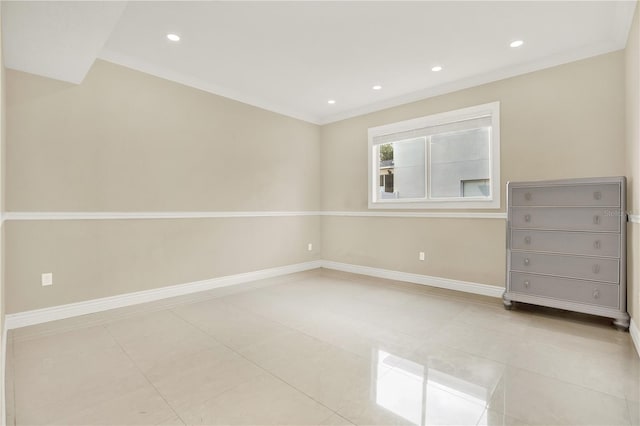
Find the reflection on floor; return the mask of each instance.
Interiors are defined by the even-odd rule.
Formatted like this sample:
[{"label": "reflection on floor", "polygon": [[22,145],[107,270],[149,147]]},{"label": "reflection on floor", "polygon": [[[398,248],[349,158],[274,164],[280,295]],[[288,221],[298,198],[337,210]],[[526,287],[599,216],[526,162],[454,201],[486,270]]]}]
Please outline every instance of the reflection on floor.
[{"label": "reflection on floor", "polygon": [[90,425],[95,424],[325,424],[431,425],[582,424],[621,425],[640,424],[640,362],[628,334],[613,330],[608,320],[525,306],[510,312],[503,310],[498,300],[324,270],[317,270],[229,288],[14,330],[9,334],[7,368],[7,423],[23,425],[60,424]]},{"label": "reflection on floor", "polygon": [[497,378],[490,384],[488,389],[481,385],[459,378],[433,368],[429,368],[404,358],[379,350],[373,357],[377,360],[375,380],[375,400],[378,405],[400,416],[415,425],[438,424],[443,424],[442,412],[454,411],[458,423],[475,424],[484,411],[489,397],[497,385]]}]

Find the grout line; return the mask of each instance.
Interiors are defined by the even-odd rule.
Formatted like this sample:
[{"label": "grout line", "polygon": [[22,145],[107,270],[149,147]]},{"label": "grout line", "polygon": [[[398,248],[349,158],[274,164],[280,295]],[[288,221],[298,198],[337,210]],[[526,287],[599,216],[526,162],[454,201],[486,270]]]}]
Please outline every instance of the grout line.
[{"label": "grout line", "polygon": [[274,267],[260,270],[224,276],[191,282],[138,291],[93,299],[61,305],[20,312],[6,315],[5,321],[8,329],[18,328],[68,318],[146,303],[217,289],[235,286],[261,280],[319,268],[322,264],[322,260],[313,260],[306,262]]},{"label": "grout line", "polygon": [[[205,329],[183,317],[174,311],[171,310],[176,316],[204,333],[215,341],[228,349],[266,373],[270,376],[281,382],[304,395],[316,403],[329,410],[332,414],[328,416],[324,420],[328,419],[334,414],[340,415],[336,411],[324,404],[302,390],[298,388],[256,362],[248,358],[236,349],[219,340]],[[235,389],[238,386],[235,386],[207,400],[209,401]],[[309,336],[322,343],[326,343],[312,336]],[[298,331],[290,327],[283,326],[293,331]],[[270,320],[272,322],[279,324],[278,322]]]},{"label": "grout line", "polygon": [[[270,318],[233,303],[226,303],[233,308],[238,310],[264,319],[267,321],[278,324],[296,333],[303,335],[320,343],[328,346],[335,350],[337,350],[358,358],[365,362],[369,361],[367,358],[356,352],[344,348],[313,335],[309,334],[304,330],[296,329],[276,319]],[[176,315],[203,332],[238,355],[267,373],[277,379],[310,398],[312,400],[325,407],[336,415],[354,424],[352,421],[344,417],[334,410],[297,387],[291,384],[266,368],[254,361],[248,358],[243,354],[237,350],[221,342],[204,329],[184,318],[174,311]],[[474,357],[486,359],[492,362],[503,365],[505,372],[508,366],[507,364],[489,358],[478,356],[456,348],[441,343],[443,347],[467,354]],[[355,321],[361,321],[353,317],[328,310],[322,310],[320,311],[341,315],[350,320]],[[383,374],[382,378],[394,369],[391,368]],[[385,307],[381,310],[389,310],[394,309],[391,307]],[[486,401],[484,408],[487,409],[489,401]],[[233,389],[228,390],[211,399],[215,398]],[[417,339],[419,338],[407,334],[411,338]],[[445,392],[453,395],[450,391]],[[478,418],[479,422],[483,415]],[[456,317],[462,314],[459,312]],[[325,420],[331,417],[330,414]],[[411,302],[404,302],[406,304]]]},{"label": "grout line", "polygon": [[[353,422],[339,413],[335,412],[334,415],[338,416],[340,418],[345,421],[354,426],[356,426],[356,423]],[[326,419],[325,420],[326,422]]]},{"label": "grout line", "polygon": [[[476,426],[480,426],[480,422],[486,414],[487,419],[488,417],[488,412],[489,408],[487,407],[486,406],[484,410],[481,414],[479,418],[476,423]],[[501,423],[505,424],[504,422],[504,418],[503,420],[502,418],[503,422]]]},{"label": "grout line", "polygon": [[[164,401],[174,414],[182,423],[186,424],[186,423],[175,410],[173,406],[168,402],[164,396],[150,380],[145,373],[141,370],[139,366],[131,357],[126,350],[118,340],[113,334],[109,328],[107,323],[102,325],[105,330],[118,346],[126,357],[129,359],[138,371],[145,379],[148,383]],[[172,418],[168,418],[164,421],[170,420]]]},{"label": "grout line", "polygon": [[[465,350],[450,346],[445,344],[440,345],[455,351],[464,353],[473,357],[487,360],[504,366],[504,373],[509,368],[519,369],[524,371],[542,376],[546,378],[556,380],[565,384],[576,386],[589,391],[599,393],[614,398],[627,400],[626,395],[624,398],[607,392],[584,385],[548,375],[547,374],[514,365],[508,362],[496,360],[487,356],[472,353]],[[338,349],[357,356],[362,359],[367,360],[363,356],[359,354],[336,345],[309,334],[305,331],[296,329],[291,329],[293,330],[314,339]],[[244,311],[282,325],[289,328],[291,327],[283,323],[247,309],[233,305]],[[480,325],[480,328],[494,332],[496,332],[496,330]],[[527,322],[526,327],[529,328],[533,325],[528,323],[535,319],[530,317]],[[354,320],[359,320],[351,316],[342,314],[347,318]],[[462,303],[474,303],[471,301],[467,301],[463,300]],[[456,317],[460,316],[463,312],[459,312]],[[437,297],[441,299],[448,299],[445,297]],[[388,310],[393,308],[385,308],[382,310]],[[409,336],[418,339],[415,336],[407,335]]]},{"label": "grout line", "polygon": [[630,423],[628,424],[633,425],[632,421],[633,421],[632,409],[631,404],[628,398],[625,398],[625,400],[627,411],[628,418]]},{"label": "grout line", "polygon": [[[201,331],[213,340],[249,362],[273,377],[303,394],[320,405],[326,408],[333,413],[341,417],[337,412],[281,378],[274,373],[247,357],[237,350],[222,342],[217,338],[205,329],[185,318],[173,309],[181,306],[185,306],[230,295],[230,294],[216,296],[198,301],[192,300],[188,300],[168,306],[156,307],[152,310],[147,311],[143,310],[139,310],[135,312],[127,312],[127,316],[105,319],[105,323],[101,324],[92,324],[92,326],[101,326],[105,328],[109,334],[116,342],[124,353],[130,359],[149,383],[149,378],[144,374],[111,332],[108,327],[110,322],[117,321],[135,316],[154,312],[167,311],[177,318]],[[329,346],[351,354],[366,360],[367,358],[357,353],[348,350],[310,334],[305,331],[291,327],[291,326],[278,320],[253,311],[245,306],[235,304],[231,301],[225,303],[237,310],[248,313],[254,316],[265,319],[294,332],[302,334],[313,339]],[[597,392],[604,395],[618,399],[625,399],[629,408],[629,400],[625,397],[621,397],[574,382],[549,376],[544,373],[516,366],[506,362],[501,362],[485,356],[474,354],[464,350],[453,348],[451,349],[479,358],[491,360],[493,362],[504,365],[510,368],[519,369],[534,374],[587,390],[591,392]],[[222,395],[238,387],[234,386],[226,390],[207,400],[209,401]],[[286,282],[296,284],[306,279],[306,275]],[[14,399],[14,418],[17,423],[17,414],[15,411],[15,372],[14,375],[13,385]],[[176,413],[174,408],[166,400],[162,394],[160,394],[179,419],[183,421],[181,417]],[[264,286],[257,287],[252,289],[267,288],[278,284],[276,283],[271,283]],[[448,299],[439,295],[426,294],[426,296],[435,296],[440,299]],[[375,288],[380,288],[377,282],[374,282]],[[463,303],[473,303],[472,301],[464,300]],[[345,318],[357,319],[346,315]],[[150,383],[155,390],[159,393],[156,387]],[[329,279],[341,279],[334,277],[329,277]],[[13,343],[13,332],[10,336]],[[243,292],[234,293],[231,294],[245,293]],[[13,368],[16,363],[12,363]],[[478,327],[485,328],[483,325]],[[449,347],[447,344],[442,346]],[[351,275],[346,272],[345,275]],[[327,309],[321,309],[323,312]],[[11,346],[13,353],[13,344]]]},{"label": "grout line", "polygon": [[[300,273],[305,274],[320,270],[316,268],[300,272],[242,283],[232,286],[210,289],[184,295],[180,295],[139,304],[113,308],[106,311],[95,312],[32,325],[8,330],[8,331],[54,323],[58,321],[68,321],[76,318],[85,317],[85,322],[76,322],[39,331],[35,333],[16,337],[16,341],[20,342],[69,332],[91,326],[95,327],[153,312],[165,310],[177,306],[187,305],[220,298],[268,287],[272,283],[262,283],[266,280],[272,280],[293,275]],[[92,316],[104,314],[111,313],[97,318],[91,319]],[[117,313],[118,309],[123,312]]]},{"label": "grout line", "polygon": [[[234,307],[251,314],[282,325],[323,344],[329,345],[333,348],[359,358],[366,362],[370,361],[367,358],[356,352],[342,347],[318,337],[307,333],[305,330],[294,329],[287,325],[277,320],[273,319],[239,306],[231,304]],[[482,358],[503,366],[503,372],[505,372],[509,366],[508,364],[486,357],[473,354],[463,350],[444,344],[440,344],[441,347],[457,352],[461,352],[475,358]],[[317,400],[303,391],[292,385],[254,362],[258,366],[281,380],[320,404],[324,406],[321,402]],[[341,315],[350,320],[357,321],[362,321],[357,318],[329,310],[328,311],[322,310],[325,312]],[[377,379],[382,379],[392,372],[396,368],[390,368]],[[355,425],[350,419],[346,418],[336,411],[333,413]],[[453,397],[455,394],[447,390],[442,390]],[[486,410],[490,402],[485,400],[484,409]],[[403,333],[407,336],[414,339],[419,339],[418,337]],[[394,309],[391,307],[384,307],[384,311]],[[478,423],[482,418],[482,413],[477,420]],[[467,398],[458,396],[458,397],[469,401]],[[461,312],[456,314],[456,317],[461,315]],[[415,360],[409,359],[409,361],[418,362]],[[402,370],[400,373],[405,374]],[[327,408],[333,411],[330,407]]]}]

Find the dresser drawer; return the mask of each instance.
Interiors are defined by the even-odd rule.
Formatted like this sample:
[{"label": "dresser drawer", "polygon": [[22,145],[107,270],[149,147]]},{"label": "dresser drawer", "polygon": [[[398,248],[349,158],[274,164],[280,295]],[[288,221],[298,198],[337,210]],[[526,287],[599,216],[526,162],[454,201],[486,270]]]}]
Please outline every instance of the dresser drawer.
[{"label": "dresser drawer", "polygon": [[510,286],[509,290],[513,292],[551,298],[555,299],[615,308],[619,308],[619,287],[616,285],[571,279],[554,277],[543,276],[513,272],[510,275]]},{"label": "dresser drawer", "polygon": [[562,231],[513,230],[511,234],[510,248],[518,250],[526,250],[559,253],[613,257],[620,257],[620,235],[607,233],[572,232]]},{"label": "dresser drawer", "polygon": [[513,206],[620,206],[621,198],[620,185],[616,184],[585,184],[583,185],[564,185],[537,187],[519,187],[513,188],[510,194]]},{"label": "dresser drawer", "polygon": [[620,232],[621,213],[620,209],[606,208],[536,207],[514,207],[510,209],[511,217],[511,224],[512,228],[531,229],[570,230],[610,232]]},{"label": "dresser drawer", "polygon": [[619,262],[617,259],[563,255],[544,254],[527,252],[512,251],[511,256],[511,270],[524,272],[545,274],[571,278],[591,280],[614,283],[617,283],[619,278]]}]

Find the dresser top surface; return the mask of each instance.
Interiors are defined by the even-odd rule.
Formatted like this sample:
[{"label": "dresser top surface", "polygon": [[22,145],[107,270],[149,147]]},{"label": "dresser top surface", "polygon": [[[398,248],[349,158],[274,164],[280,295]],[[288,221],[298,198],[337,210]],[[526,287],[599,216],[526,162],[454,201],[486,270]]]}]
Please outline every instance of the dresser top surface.
[{"label": "dresser top surface", "polygon": [[507,188],[522,187],[563,186],[564,185],[577,185],[600,184],[606,183],[617,184],[626,183],[626,176],[615,176],[611,177],[600,177],[578,178],[551,180],[527,181],[507,181]]}]

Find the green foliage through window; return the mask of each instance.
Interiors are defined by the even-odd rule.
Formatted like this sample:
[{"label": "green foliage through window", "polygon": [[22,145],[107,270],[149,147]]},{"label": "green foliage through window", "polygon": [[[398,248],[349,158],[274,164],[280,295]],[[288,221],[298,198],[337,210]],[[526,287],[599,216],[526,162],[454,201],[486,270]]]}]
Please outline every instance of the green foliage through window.
[{"label": "green foliage through window", "polygon": [[380,161],[393,160],[393,144],[389,143],[390,144],[384,144],[380,145]]}]

